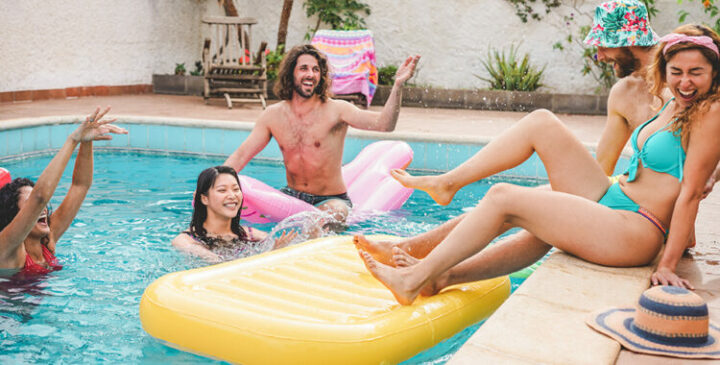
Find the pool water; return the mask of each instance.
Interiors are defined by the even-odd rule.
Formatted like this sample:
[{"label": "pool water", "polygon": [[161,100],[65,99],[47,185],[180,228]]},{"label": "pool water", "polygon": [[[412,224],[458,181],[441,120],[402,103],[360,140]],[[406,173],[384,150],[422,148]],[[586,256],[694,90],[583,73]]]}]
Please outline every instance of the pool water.
[{"label": "pool water", "polygon": [[[211,360],[162,345],[143,331],[138,314],[139,302],[144,289],[157,278],[168,273],[208,265],[202,261],[177,252],[170,244],[171,239],[187,227],[192,213],[190,202],[199,172],[210,166],[222,164],[223,159],[122,152],[96,152],[94,182],[80,212],[57,246],[57,255],[64,268],[37,281],[18,284],[0,278],[0,363],[94,363],[98,362],[149,363],[207,363]],[[449,206],[438,206],[423,192],[415,192],[402,209],[369,219],[349,229],[348,233],[384,233],[407,236],[424,232],[463,212],[463,208],[474,205],[486,192],[491,184],[482,182],[466,187]],[[406,363],[443,363],[473,334],[479,325],[474,325],[455,336],[407,361]],[[282,166],[268,163],[252,163],[242,172],[278,188],[286,183]],[[46,156],[12,161],[4,164],[14,177],[23,176],[36,180],[52,157]],[[56,208],[70,185],[74,158],[68,166],[51,203]],[[269,231],[273,225],[255,227]],[[514,281],[513,290],[520,283]]]}]

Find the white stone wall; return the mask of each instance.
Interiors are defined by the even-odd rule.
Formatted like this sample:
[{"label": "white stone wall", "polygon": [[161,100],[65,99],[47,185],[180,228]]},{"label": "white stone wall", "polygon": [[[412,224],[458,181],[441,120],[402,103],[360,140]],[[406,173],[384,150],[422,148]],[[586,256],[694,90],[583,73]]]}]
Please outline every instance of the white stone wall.
[{"label": "white stone wall", "polygon": [[201,45],[200,20],[206,9],[206,0],[134,0],[112,1],[80,0],[0,0],[0,91],[51,89],[80,86],[151,84],[152,73],[173,73],[176,63],[185,62],[187,70],[192,70],[194,61],[199,59]]},{"label": "white stone wall", "polygon": [[[0,0],[0,91],[47,89],[81,86],[149,84],[153,73],[172,73],[176,63],[184,62],[189,72],[200,57],[203,34],[208,31],[200,22],[203,15],[224,15],[216,0],[125,0],[121,1],[67,0]],[[365,20],[375,36],[377,61],[381,65],[398,64],[409,54],[419,54],[423,56],[414,84],[452,88],[486,88],[487,83],[476,78],[473,74],[485,75],[481,60],[485,58],[489,47],[501,48],[520,43],[521,52],[530,52],[534,65],[546,65],[544,91],[560,93],[592,93],[598,84],[590,77],[580,75],[581,63],[578,51],[563,52],[551,49],[553,44],[564,37],[566,26],[562,15],[578,12],[567,4],[577,4],[578,9],[589,14],[599,1],[568,0],[563,8],[541,22],[522,23],[507,0],[365,0],[373,12]],[[263,40],[275,47],[282,0],[234,0],[241,16],[256,17],[260,23],[253,28],[252,50]],[[295,0],[288,35],[288,46],[303,43],[306,30],[315,24],[315,19],[308,19],[302,6],[305,0]],[[677,25],[677,0],[658,0],[661,13],[652,23],[658,33],[667,33]],[[687,21],[706,20],[702,15]]]},{"label": "white stone wall", "polygon": [[[553,49],[553,44],[565,37],[568,28],[562,16],[574,13],[578,20],[583,19],[573,7],[590,15],[581,22],[590,25],[594,9],[602,1],[564,0],[564,5],[541,22],[533,21],[523,24],[515,14],[515,8],[506,0],[364,0],[371,8],[372,13],[365,20],[374,35],[378,65],[400,64],[409,54],[420,54],[422,58],[414,84],[439,87],[472,89],[488,87],[488,83],[479,79],[473,75],[487,76],[481,62],[486,57],[489,47],[502,48],[514,43],[520,45],[520,51],[530,53],[532,62],[539,66],[546,65],[543,91],[557,93],[593,93],[598,84],[592,77],[581,75],[582,63],[579,50],[558,51]],[[255,40],[266,40],[273,47],[276,43],[282,0],[236,0],[242,15],[258,18],[259,23],[254,30]],[[302,6],[304,0],[295,0],[291,16],[288,37],[288,46],[304,43],[304,36],[308,28],[315,25],[316,19],[308,19]],[[678,8],[676,0],[656,0],[662,12],[652,22],[656,32],[662,35],[671,31],[677,24],[677,14]],[[695,17],[688,17],[687,21],[707,21],[700,11],[694,11]],[[689,3],[699,9],[698,2]]]}]

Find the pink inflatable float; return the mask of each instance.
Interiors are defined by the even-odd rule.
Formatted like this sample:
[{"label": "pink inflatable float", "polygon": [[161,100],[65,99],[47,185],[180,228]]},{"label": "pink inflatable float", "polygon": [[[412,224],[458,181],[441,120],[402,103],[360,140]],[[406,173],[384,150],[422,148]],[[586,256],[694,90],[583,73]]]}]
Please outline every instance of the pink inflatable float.
[{"label": "pink inflatable float", "polygon": [[11,179],[11,175],[8,170],[4,169],[5,168],[0,168],[0,188],[6,184],[11,182],[12,178]]},{"label": "pink inflatable float", "polygon": [[[389,170],[396,168],[404,168],[412,161],[413,151],[407,143],[398,141],[378,141],[364,148],[353,161],[343,166],[342,173],[348,189],[348,194],[354,206],[352,210],[353,213],[372,211],[387,211],[400,208],[414,191],[404,187],[389,175]],[[314,206],[293,197],[288,196],[260,181],[247,176],[239,175],[244,197],[241,218],[253,223],[259,223],[278,222],[294,214],[310,210],[318,210]]]}]

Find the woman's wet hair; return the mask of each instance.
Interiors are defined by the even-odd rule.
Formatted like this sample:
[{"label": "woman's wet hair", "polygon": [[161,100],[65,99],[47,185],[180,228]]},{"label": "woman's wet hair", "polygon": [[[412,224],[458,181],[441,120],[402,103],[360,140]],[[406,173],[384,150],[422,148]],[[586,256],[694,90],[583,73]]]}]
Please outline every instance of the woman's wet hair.
[{"label": "woman's wet hair", "polygon": [[[19,203],[20,189],[26,186],[34,187],[35,183],[31,180],[26,178],[15,178],[14,180],[0,188],[0,232],[9,225],[19,212]],[[50,220],[52,211],[50,206],[48,206],[47,219],[47,224],[50,225]],[[49,238],[45,237],[41,242],[46,245],[49,243]]]},{"label": "woman's wet hair", "polygon": [[[207,238],[207,232],[203,225],[207,217],[207,207],[202,201],[201,195],[208,196],[209,190],[213,187],[217,177],[221,174],[227,174],[233,176],[239,187],[240,182],[235,170],[228,166],[216,166],[203,170],[200,174],[197,181],[197,185],[194,198],[194,208],[192,218],[190,225],[190,233],[211,248],[217,240]],[[239,237],[243,241],[247,240],[247,236],[240,223],[243,202],[241,199],[240,203],[241,209],[239,209],[237,214],[231,221],[231,231]]]},{"label": "woman's wet hair", "polygon": [[320,79],[314,91],[318,96],[322,102],[326,101],[330,94],[330,88],[331,80],[329,76],[329,69],[327,57],[313,45],[306,44],[293,47],[284,57],[280,64],[276,82],[273,89],[274,93],[282,100],[291,100],[295,89],[294,71],[299,57],[303,55],[311,55],[316,59],[320,68]]},{"label": "woman's wet hair", "polygon": [[[660,42],[656,47],[656,53],[652,64],[649,69],[652,82],[651,93],[662,99],[661,95],[667,84],[667,64],[679,52],[690,50],[698,50],[706,59],[712,67],[712,84],[707,94],[701,96],[689,107],[678,114],[670,129],[675,133],[679,132],[682,137],[683,144],[687,143],[693,120],[699,115],[708,111],[712,103],[720,99],[719,91],[720,81],[720,58],[716,52],[705,46],[690,42],[682,42],[674,44],[664,51],[667,42]],[[673,33],[691,36],[705,36],[710,37],[715,45],[720,49],[720,36],[712,29],[704,25],[688,24],[676,28]]]}]

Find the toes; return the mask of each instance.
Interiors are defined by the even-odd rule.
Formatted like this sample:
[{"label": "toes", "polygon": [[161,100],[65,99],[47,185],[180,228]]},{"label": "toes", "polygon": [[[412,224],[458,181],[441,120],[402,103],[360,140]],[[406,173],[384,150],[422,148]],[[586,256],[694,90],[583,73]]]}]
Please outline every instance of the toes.
[{"label": "toes", "polygon": [[374,268],[376,267],[376,263],[372,256],[368,253],[366,251],[360,250],[359,252],[361,257],[365,263],[368,267],[369,268]]},{"label": "toes", "polygon": [[394,177],[399,178],[404,178],[407,174],[404,170],[396,169],[392,169],[391,171],[391,175]]}]

